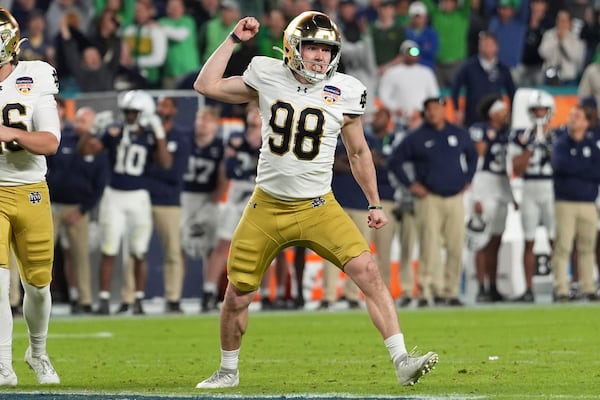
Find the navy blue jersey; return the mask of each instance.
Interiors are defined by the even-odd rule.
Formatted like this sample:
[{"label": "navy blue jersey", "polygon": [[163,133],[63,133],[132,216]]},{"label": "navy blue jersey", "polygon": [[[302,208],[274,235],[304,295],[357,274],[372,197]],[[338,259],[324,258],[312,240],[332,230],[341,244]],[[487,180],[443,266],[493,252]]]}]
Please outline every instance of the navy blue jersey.
[{"label": "navy blue jersey", "polygon": [[552,162],[554,173],[553,180],[555,200],[582,202],[594,202],[598,195],[598,185],[600,181],[600,152],[597,139],[591,130],[581,141],[574,141],[569,135],[567,128],[557,130],[552,155]]},{"label": "navy blue jersey", "polygon": [[224,160],[224,145],[221,136],[217,135],[210,144],[204,147],[200,148],[192,137],[192,149],[188,158],[187,171],[184,176],[184,191],[198,193],[210,193],[216,190],[217,186],[219,165]]},{"label": "navy blue jersey", "polygon": [[180,205],[180,195],[183,188],[183,176],[186,171],[188,159],[191,149],[191,143],[193,131],[180,126],[175,126],[167,133],[166,140],[166,146],[173,159],[173,163],[170,169],[164,169],[155,163],[151,163],[148,169],[148,187],[151,199],[153,205],[168,205],[175,206]]},{"label": "navy blue jersey", "polygon": [[144,130],[139,133],[124,135],[122,125],[111,125],[107,129],[101,140],[108,154],[112,167],[110,186],[115,189],[122,190],[132,190],[147,189],[147,169],[152,161],[152,153],[156,147],[154,135],[151,130]]},{"label": "navy blue jersey", "polygon": [[229,137],[227,146],[236,153],[235,154],[225,158],[226,176],[230,179],[254,182],[256,178],[257,167],[260,150],[260,143],[259,147],[255,148],[248,142],[244,132],[234,132]]},{"label": "navy blue jersey", "polygon": [[[474,145],[467,131],[447,122],[442,130],[435,129],[432,125],[425,123],[407,135],[394,150],[389,161],[390,169],[402,184],[408,188],[415,181],[420,183],[433,193],[442,196],[452,196],[461,192],[472,179],[476,169],[478,156]],[[408,177],[403,167],[405,162],[411,162],[414,166],[415,177],[414,181]]]},{"label": "navy blue jersey", "polygon": [[551,158],[553,144],[555,140],[555,134],[551,132],[542,140],[536,140],[536,134],[535,129],[527,128],[529,129],[521,129],[511,132],[509,141],[511,146],[516,146],[522,153],[529,148],[532,152],[527,168],[523,176],[523,179],[547,180],[552,179],[553,173]]},{"label": "navy blue jersey", "polygon": [[475,142],[483,141],[486,145],[486,151],[484,157],[484,161],[481,170],[500,175],[506,175],[506,156],[510,132],[508,128],[498,131],[493,128],[486,121],[473,124],[469,129],[470,138]]},{"label": "navy blue jersey", "polygon": [[78,153],[78,145],[79,139],[71,125],[66,125],[61,132],[61,140],[56,154],[47,157],[48,171],[46,178],[48,185],[52,202],[67,204],[79,204],[81,213],[86,213],[95,207],[98,203],[109,178],[109,163],[106,153],[102,152],[97,155],[89,155],[83,156]]}]

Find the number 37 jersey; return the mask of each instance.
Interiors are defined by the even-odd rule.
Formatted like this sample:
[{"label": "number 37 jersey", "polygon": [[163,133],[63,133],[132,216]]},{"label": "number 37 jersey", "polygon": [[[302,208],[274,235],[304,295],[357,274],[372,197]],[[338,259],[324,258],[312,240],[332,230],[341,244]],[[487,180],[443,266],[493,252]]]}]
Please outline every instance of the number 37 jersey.
[{"label": "number 37 jersey", "polygon": [[262,145],[258,164],[257,185],[275,197],[285,200],[301,199],[317,197],[329,192],[331,188],[332,170],[338,136],[342,127],[344,114],[360,115],[365,112],[366,96],[365,87],[356,78],[340,73],[334,74],[330,79],[314,84],[305,85],[296,80],[291,71],[278,59],[258,56],[254,58],[243,76],[245,83],[259,92],[259,105],[262,121]]},{"label": "number 37 jersey", "polygon": [[[54,97],[58,92],[58,82],[54,68],[42,61],[20,61],[9,76],[0,83],[0,102],[2,125],[26,131],[49,131],[60,140],[60,124]],[[15,142],[0,143],[0,186],[11,186],[35,183],[44,181],[47,169],[45,156],[30,153]]]}]

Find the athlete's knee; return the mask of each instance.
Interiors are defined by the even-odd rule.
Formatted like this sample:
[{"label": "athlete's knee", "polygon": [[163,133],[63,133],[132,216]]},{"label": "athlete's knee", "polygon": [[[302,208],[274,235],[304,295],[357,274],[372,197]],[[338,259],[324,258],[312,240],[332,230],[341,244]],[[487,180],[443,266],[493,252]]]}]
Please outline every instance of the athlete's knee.
[{"label": "athlete's knee", "polygon": [[240,311],[248,307],[252,301],[254,297],[255,291],[247,292],[242,291],[238,289],[231,283],[229,283],[226,290],[225,295],[223,306],[225,308],[229,311],[234,311],[232,312]]},{"label": "athlete's knee", "polygon": [[49,288],[49,284],[44,285],[40,286],[34,285],[27,282],[22,282],[25,293],[29,299],[38,302],[45,300],[50,293]]}]

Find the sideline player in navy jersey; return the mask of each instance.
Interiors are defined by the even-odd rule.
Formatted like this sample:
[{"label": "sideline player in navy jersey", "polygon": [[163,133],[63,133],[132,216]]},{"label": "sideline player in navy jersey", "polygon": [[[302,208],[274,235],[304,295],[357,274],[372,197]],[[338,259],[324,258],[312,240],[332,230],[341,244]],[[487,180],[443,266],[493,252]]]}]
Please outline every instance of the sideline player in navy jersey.
[{"label": "sideline player in navy jersey", "polygon": [[378,230],[388,222],[380,204],[373,161],[365,139],[360,118],[366,104],[366,89],[357,79],[336,72],[341,50],[341,35],[335,23],[325,14],[308,10],[291,20],[284,33],[284,61],[258,56],[254,58],[242,76],[223,77],[226,66],[237,44],[252,39],[259,31],[259,23],[253,16],[241,19],[230,34],[205,63],[194,84],[195,89],[206,96],[228,103],[245,103],[257,100],[261,111],[263,138],[254,193],[235,232],[227,267],[229,280],[220,317],[221,366],[214,374],[197,385],[199,389],[234,387],[239,384],[238,362],[242,339],[248,324],[248,308],[272,259],[284,248],[297,245],[308,247],[335,263],[357,284],[364,294],[369,314],[390,353],[399,383],[403,385],[412,385],[435,366],[439,357],[432,351],[418,358],[408,355],[393,301],[365,240],[331,193],[332,168],[337,138],[341,134],[349,155],[352,171],[370,205],[367,225]]},{"label": "sideline player in navy jersey", "polygon": [[60,380],[47,355],[46,347],[52,302],[50,290],[54,250],[54,239],[49,191],[45,178],[47,168],[45,156],[56,153],[60,140],[60,124],[54,95],[58,93],[58,81],[56,72],[53,67],[43,61],[18,61],[19,47],[22,41],[18,24],[10,12],[0,7],[0,107],[2,119],[0,126],[0,386],[17,386],[18,379],[12,367],[12,345],[13,321],[9,301],[9,254],[12,248],[19,264],[19,270],[24,291],[23,314],[27,327],[29,343],[25,355],[25,361],[34,372],[39,384],[59,384]]},{"label": "sideline player in navy jersey", "polygon": [[[234,132],[228,138],[224,154],[225,175],[230,181],[227,200],[220,212],[220,222],[216,230],[216,243],[204,267],[204,287],[212,289],[217,287],[226,261],[232,236],[244,209],[254,189],[259,152],[261,145],[261,122],[258,108],[250,107],[247,112],[245,124],[246,132]],[[218,300],[218,294],[209,290],[205,290],[201,306],[201,311],[205,312],[217,309],[216,304]]]},{"label": "sideline player in navy jersey", "polygon": [[99,218],[103,236],[101,251],[99,306],[97,313],[105,315],[110,314],[110,288],[115,259],[126,234],[128,237],[129,251],[134,260],[135,292],[134,314],[144,314],[141,301],[143,299],[146,280],[146,255],[152,231],[152,221],[150,197],[147,188],[147,169],[152,162],[156,162],[161,168],[167,169],[171,167],[173,160],[166,146],[165,133],[159,118],[155,114],[155,102],[147,92],[135,90],[124,93],[119,99],[119,109],[123,112],[124,122],[107,126],[105,133],[99,138],[88,135],[80,148],[83,154],[97,154],[106,149],[112,168],[110,182],[100,203]]},{"label": "sideline player in navy jersey", "polygon": [[[166,144],[173,161],[171,168],[165,169],[154,163],[150,164],[147,171],[148,185],[152,206],[152,222],[161,243],[163,254],[163,273],[165,305],[165,313],[184,313],[180,304],[185,274],[184,261],[181,249],[181,194],[183,187],[183,176],[186,170],[193,132],[185,127],[175,124],[175,117],[178,111],[177,100],[173,97],[167,96],[158,98],[156,113],[160,118],[166,135]],[[132,272],[131,262],[128,262],[122,295],[125,304],[132,304],[134,300],[134,282]]]},{"label": "sideline player in navy jersey", "polygon": [[[194,136],[187,164],[187,169],[184,175],[184,186],[182,196],[182,223],[181,232],[183,249],[185,254],[192,259],[202,259],[204,264],[216,242],[216,231],[219,217],[218,204],[226,191],[228,182],[225,175],[224,158],[224,145],[222,137],[219,133],[220,124],[219,119],[219,114],[216,108],[205,107],[197,112],[194,127]],[[201,308],[205,310],[208,299],[215,299],[218,294],[218,283],[206,280],[207,268],[205,263],[203,267],[204,281]]]},{"label": "sideline player in navy jersey", "polygon": [[[509,110],[501,96],[492,95],[484,98],[480,104],[480,111],[485,121],[476,123],[469,127],[469,131],[471,138],[474,142],[479,155],[478,169],[473,178],[471,189],[471,206],[469,222],[466,230],[467,246],[475,252],[475,262],[477,279],[479,284],[479,291],[476,297],[476,302],[496,302],[504,300],[504,296],[498,292],[496,283],[499,251],[508,213],[508,204],[514,202],[509,178],[506,167],[506,158],[509,135]],[[478,229],[474,226],[475,222],[479,222]],[[486,290],[486,279],[488,286]]]},{"label": "sideline player in navy jersey", "polygon": [[82,155],[78,153],[78,147],[86,134],[90,134],[93,128],[96,112],[89,107],[82,107],[76,111],[73,130],[64,129],[59,148],[55,155],[48,157],[48,169],[47,179],[50,192],[54,219],[55,233],[60,240],[65,256],[65,272],[69,286],[71,306],[71,313],[76,314],[81,312],[92,313],[92,305],[91,270],[89,248],[89,231],[90,213],[98,204],[108,182],[110,170],[106,154],[90,155]]},{"label": "sideline player in navy jersey", "polygon": [[535,301],[533,290],[533,276],[535,272],[536,262],[533,250],[537,226],[544,226],[552,247],[555,234],[554,199],[552,178],[553,174],[551,155],[554,137],[550,124],[555,108],[554,100],[550,94],[541,90],[534,90],[527,100],[527,105],[531,126],[525,129],[519,129],[512,132],[509,139],[508,156],[511,163],[513,175],[523,177],[523,187],[522,200],[520,204],[521,220],[525,244],[523,259],[526,290],[516,301],[531,303]]}]

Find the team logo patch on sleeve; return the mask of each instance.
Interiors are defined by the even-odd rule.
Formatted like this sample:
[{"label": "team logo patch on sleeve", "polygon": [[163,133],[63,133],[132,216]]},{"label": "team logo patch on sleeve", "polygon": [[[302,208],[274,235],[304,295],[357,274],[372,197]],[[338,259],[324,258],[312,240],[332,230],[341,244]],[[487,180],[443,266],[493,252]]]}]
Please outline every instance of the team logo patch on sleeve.
[{"label": "team logo patch on sleeve", "polygon": [[31,90],[33,86],[33,78],[29,77],[20,77],[16,79],[15,84],[17,90],[23,94],[28,94]]},{"label": "team logo patch on sleeve", "polygon": [[341,90],[337,87],[329,85],[326,85],[323,89],[323,100],[328,104],[332,104],[336,102],[339,98],[341,95]]}]

